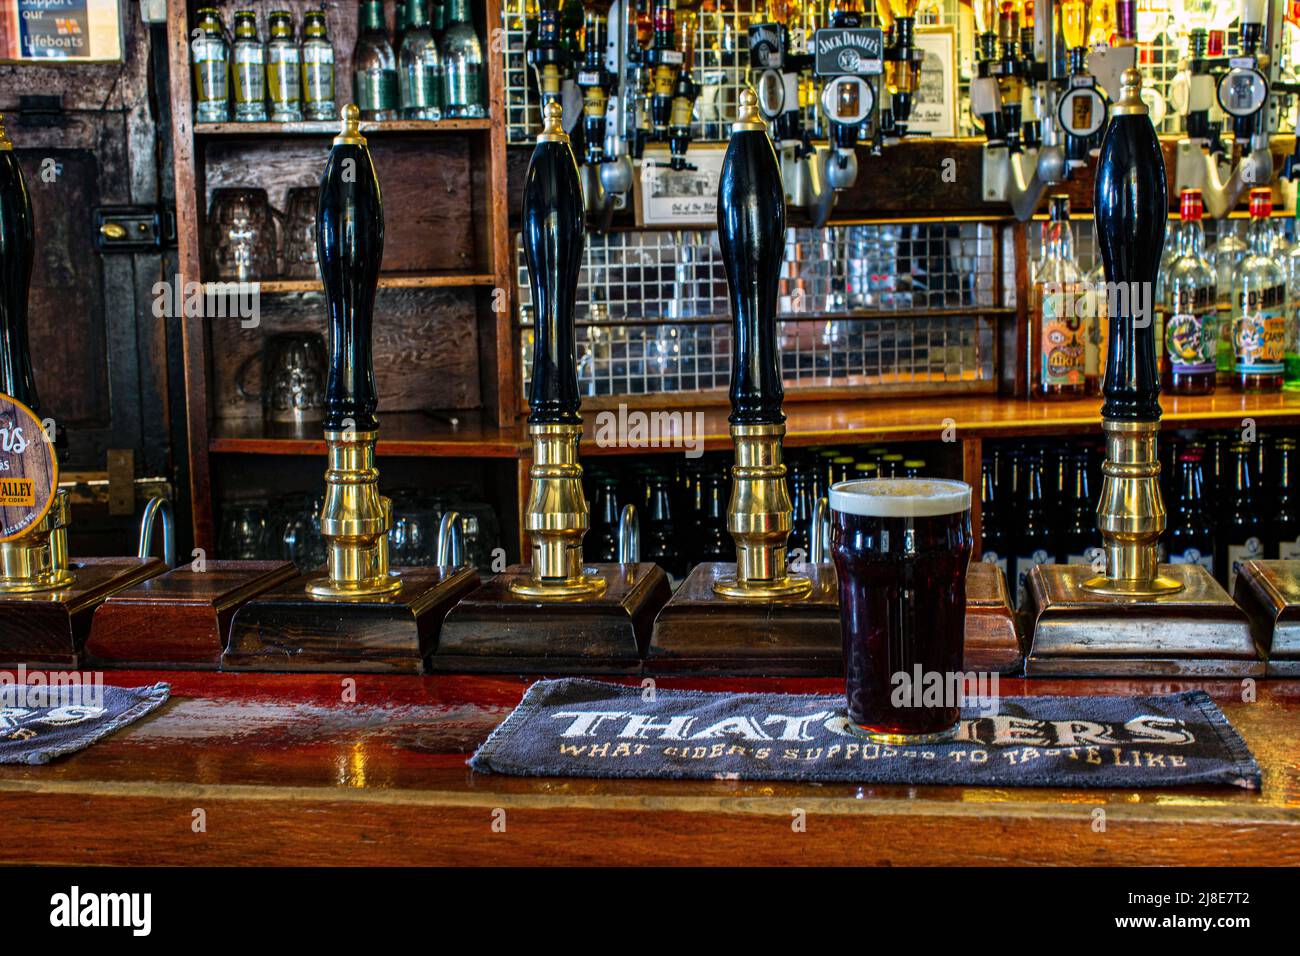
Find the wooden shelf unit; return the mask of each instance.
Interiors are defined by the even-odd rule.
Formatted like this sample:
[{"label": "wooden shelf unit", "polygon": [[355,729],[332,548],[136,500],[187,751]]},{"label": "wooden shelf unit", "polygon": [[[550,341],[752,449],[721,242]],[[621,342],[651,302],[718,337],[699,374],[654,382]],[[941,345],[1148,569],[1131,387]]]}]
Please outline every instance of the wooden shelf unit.
[{"label": "wooden shelf unit", "polygon": [[[500,427],[512,428],[517,410],[516,334],[511,324],[512,266],[508,229],[503,57],[491,32],[501,22],[501,0],[473,4],[487,62],[488,119],[364,122],[386,202],[386,247],[377,313],[376,360],[384,434],[379,453],[475,457],[514,457],[515,441],[500,439]],[[173,124],[179,270],[182,284],[215,279],[206,272],[206,214],[213,188],[244,185],[267,188],[274,207],[286,188],[317,184],[338,122],[264,123],[195,123],[189,36],[199,1],[169,4],[167,29]],[[194,545],[215,554],[214,454],[235,453],[324,456],[322,439],[261,438],[261,418],[231,418],[231,405],[238,403],[231,370],[259,348],[263,336],[279,331],[325,330],[323,307],[311,299],[295,300],[292,294],[319,292],[318,280],[272,277],[257,284],[261,311],[276,313],[258,329],[243,329],[238,320],[185,316],[182,327]],[[336,57],[335,91],[339,107],[351,101],[351,53],[357,29],[355,3],[331,3],[325,8]],[[443,407],[444,400],[454,416],[477,423],[461,436],[440,436],[419,409]],[[218,4],[227,23],[239,5],[225,0]],[[408,387],[384,389],[384,377]]]}]

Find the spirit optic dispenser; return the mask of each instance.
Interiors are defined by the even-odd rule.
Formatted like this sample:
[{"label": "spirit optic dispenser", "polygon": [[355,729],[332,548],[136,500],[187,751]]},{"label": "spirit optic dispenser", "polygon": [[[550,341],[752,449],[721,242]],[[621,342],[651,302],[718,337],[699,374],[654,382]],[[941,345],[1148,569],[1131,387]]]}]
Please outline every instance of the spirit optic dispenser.
[{"label": "spirit optic dispenser", "polygon": [[379,494],[375,452],[379,429],[372,351],[373,312],[384,241],[384,222],[379,185],[355,105],[344,106],[342,129],[334,141],[320,186],[316,223],[318,255],[328,314],[330,353],[324,431],[328,460],[321,526],[327,547],[327,568],[295,579],[242,607],[236,614],[222,668],[245,670],[316,670],[419,671],[437,639],[438,626],[448,607],[479,583],[473,567],[390,568],[387,536],[392,524],[391,501]]},{"label": "spirit optic dispenser", "polygon": [[1107,449],[1097,521],[1104,545],[1104,574],[1086,565],[1041,565],[1030,571],[1027,593],[1029,619],[1034,622],[1033,643],[1025,670],[1031,674],[1154,675],[1163,674],[1263,674],[1263,667],[1244,616],[1221,586],[1198,564],[1158,565],[1158,540],[1167,520],[1158,482],[1160,467],[1156,449],[1161,413],[1155,345],[1153,288],[1165,236],[1168,208],[1165,169],[1160,145],[1140,94],[1141,74],[1135,69],[1125,71],[1098,161],[1094,196],[1096,236],[1105,271],[1110,321],[1102,416]]},{"label": "spirit optic dispenser", "polygon": [[829,564],[808,564],[806,572],[792,573],[787,564],[787,540],[792,527],[792,507],[782,455],[785,422],[776,314],[780,271],[786,236],[786,201],[778,159],[759,112],[757,94],[745,88],[722,169],[718,198],[719,240],[727,276],[733,318],[730,426],[736,453],[727,525],[737,547],[737,564],[707,563],[697,565],[658,617],[646,667],[657,670],[700,669],[726,672],[837,673],[841,652],[834,570]]},{"label": "spirit optic dispenser", "polygon": [[463,601],[448,615],[432,665],[435,670],[637,672],[645,650],[653,617],[670,593],[667,575],[653,563],[626,563],[589,566],[583,562],[582,542],[590,522],[577,452],[582,433],[576,359],[575,301],[585,242],[583,204],[575,158],[561,123],[560,104],[550,102],[525,178],[522,214],[522,235],[535,314],[533,375],[530,386],[528,426],[533,448],[530,492],[523,521],[531,539],[531,564],[511,566]]},{"label": "spirit optic dispenser", "polygon": [[40,405],[28,340],[28,297],[35,254],[35,232],[31,202],[17,156],[0,120],[0,432],[5,481],[0,484],[0,662],[48,666],[79,666],[95,608],[108,596],[165,570],[163,563],[155,558],[69,558],[67,536],[70,514],[69,494],[58,488],[58,468],[54,447],[39,416]]}]

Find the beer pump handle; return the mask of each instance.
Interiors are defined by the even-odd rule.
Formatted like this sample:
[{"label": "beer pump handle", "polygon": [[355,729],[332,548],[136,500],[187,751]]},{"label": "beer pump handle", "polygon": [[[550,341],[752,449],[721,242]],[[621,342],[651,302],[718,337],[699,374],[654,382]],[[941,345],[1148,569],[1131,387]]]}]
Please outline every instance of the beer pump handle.
[{"label": "beer pump handle", "polygon": [[741,92],[738,114],[723,163],[718,196],[719,241],[727,276],[732,313],[734,317],[733,356],[730,391],[732,426],[784,424],[783,395],[776,336],[777,296],[786,235],[786,201],[778,159],[758,111],[757,96],[751,88]]},{"label": "beer pump handle", "polygon": [[543,128],[531,157],[525,181],[522,208],[522,235],[535,318],[534,357],[529,398],[529,425],[580,425],[576,359],[575,302],[585,243],[584,206],[575,157],[561,123],[562,106],[554,100],[545,103]]},{"label": "beer pump handle", "polygon": [[28,333],[28,297],[33,265],[35,244],[31,201],[15,151],[6,134],[0,116],[0,390],[35,411],[39,411],[39,401],[31,363]]},{"label": "beer pump handle", "polygon": [[327,431],[352,429],[360,434],[378,430],[377,401],[372,352],[373,313],[384,242],[384,223],[379,184],[365,139],[359,131],[359,110],[350,103],[342,109],[342,129],[333,144],[319,190],[316,224],[319,265],[327,303],[330,357],[324,426]]},{"label": "beer pump handle", "polygon": [[[1134,68],[1123,72],[1120,97],[1114,106],[1097,165],[1094,199],[1096,237],[1109,289],[1118,290],[1110,300],[1119,306],[1110,318],[1108,350],[1103,389],[1102,418],[1115,421],[1157,421],[1161,414],[1155,338],[1153,292],[1166,232],[1168,201],[1165,167],[1160,145],[1141,95],[1141,73]],[[1137,311],[1146,312],[1138,321]]]}]

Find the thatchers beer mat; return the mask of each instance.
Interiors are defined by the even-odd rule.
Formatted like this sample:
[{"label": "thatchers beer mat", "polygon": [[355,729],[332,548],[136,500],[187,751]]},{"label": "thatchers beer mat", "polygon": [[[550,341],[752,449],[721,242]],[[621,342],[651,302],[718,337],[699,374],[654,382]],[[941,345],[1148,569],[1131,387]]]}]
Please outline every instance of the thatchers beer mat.
[{"label": "thatchers beer mat", "polygon": [[1261,772],[1250,751],[1218,707],[1201,691],[1145,697],[1010,697],[998,699],[994,708],[965,709],[956,740],[924,745],[884,745],[859,738],[847,730],[843,696],[719,693],[641,688],[583,679],[538,681],[469,761],[473,770],[513,775],[622,778],[724,779],[1080,788],[1117,788],[1222,785],[1259,789]]}]

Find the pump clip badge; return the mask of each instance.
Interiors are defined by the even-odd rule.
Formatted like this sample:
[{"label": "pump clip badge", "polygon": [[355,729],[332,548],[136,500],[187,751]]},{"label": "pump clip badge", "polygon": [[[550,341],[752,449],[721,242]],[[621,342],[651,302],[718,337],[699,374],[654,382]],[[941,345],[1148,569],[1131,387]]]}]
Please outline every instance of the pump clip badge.
[{"label": "pump clip badge", "polygon": [[42,521],[52,506],[58,487],[58,466],[53,445],[48,439],[42,423],[28,407],[7,395],[0,394],[0,542],[9,541],[22,536]]}]

